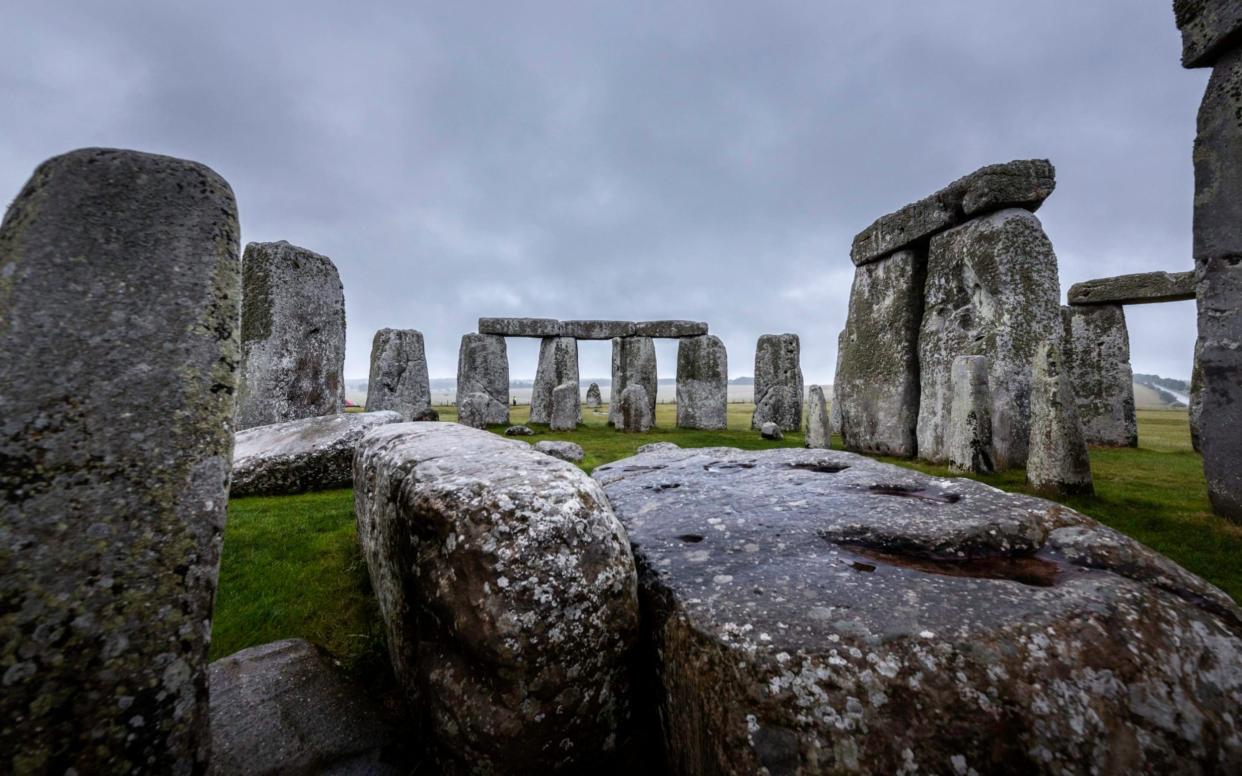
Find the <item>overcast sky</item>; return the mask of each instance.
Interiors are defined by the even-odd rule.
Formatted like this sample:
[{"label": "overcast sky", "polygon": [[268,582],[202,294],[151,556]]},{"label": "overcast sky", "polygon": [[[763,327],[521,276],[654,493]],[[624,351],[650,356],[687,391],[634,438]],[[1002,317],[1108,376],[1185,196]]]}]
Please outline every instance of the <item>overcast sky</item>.
[{"label": "overcast sky", "polygon": [[[1129,0],[884,0],[785,3],[727,2],[401,3],[61,2],[4,2],[0,27],[0,194],[9,202],[42,159],[80,146],[115,146],[181,156],[206,163],[230,181],[239,202],[243,242],[286,239],[332,257],[344,281],[348,316],[347,377],[366,377],[372,334],[382,326],[423,330],[432,376],[453,376],[459,339],[484,315],[643,319],[668,317],[706,320],[728,345],[731,376],[751,374],[758,334],[798,332],[807,383],[831,381],[853,270],[847,254],[853,235],[881,216],[988,162],[1050,157],[1059,173],[1057,190],[1039,214],[1059,256],[1062,292],[1079,280],[1130,272],[1191,269],[1192,138],[1207,71],[1183,71],[1170,3]],[[1128,308],[1134,370],[1188,378],[1195,327],[1193,302]],[[607,342],[582,344],[583,377],[609,374]],[[510,339],[511,374],[532,377],[537,344]],[[675,345],[658,347],[662,376],[674,376]]]}]

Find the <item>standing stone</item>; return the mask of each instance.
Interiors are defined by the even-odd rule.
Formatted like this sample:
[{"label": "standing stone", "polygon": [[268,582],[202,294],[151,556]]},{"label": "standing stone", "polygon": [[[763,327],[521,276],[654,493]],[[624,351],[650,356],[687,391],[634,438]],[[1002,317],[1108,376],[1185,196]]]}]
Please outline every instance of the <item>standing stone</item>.
[{"label": "standing stone", "polygon": [[1196,342],[1189,395],[1188,414],[1192,448],[1197,453],[1202,453],[1201,444],[1202,392],[1203,375],[1200,360],[1202,349],[1202,341],[1200,337]]},{"label": "standing stone", "polygon": [[617,428],[622,431],[629,433],[641,433],[649,431],[653,425],[653,416],[650,402],[645,388],[637,384],[631,384],[624,389],[615,405],[618,409],[619,417]]},{"label": "standing stone", "polygon": [[807,425],[804,440],[806,447],[811,448],[826,449],[830,448],[832,435],[831,420],[824,391],[820,385],[811,385],[809,390],[806,425]]},{"label": "standing stone", "polygon": [[1033,371],[1031,398],[1030,452],[1027,463],[1026,480],[1040,495],[1059,496],[1094,493],[1088,450],[1078,418],[1075,394],[1062,358],[1060,346],[1054,341],[1046,341],[1040,345]]},{"label": "standing stone", "polygon": [[984,474],[994,472],[991,424],[992,398],[988,378],[989,369],[987,358],[982,356],[959,356],[953,361],[951,379],[952,402],[947,444],[949,466],[952,471]]},{"label": "standing stone", "polygon": [[803,376],[800,366],[800,345],[798,335],[793,334],[763,335],[758,340],[755,359],[754,392],[756,408],[752,417],[752,429],[760,429],[765,422],[775,422],[782,431],[800,431],[802,424]]},{"label": "standing stone", "polygon": [[422,333],[416,330],[383,328],[377,331],[373,340],[366,406],[366,411],[391,410],[400,413],[405,420],[422,419],[431,409],[430,386]]},{"label": "standing stone", "polygon": [[620,337],[612,339],[612,378],[610,407],[608,423],[616,427],[620,422],[620,397],[628,385],[637,385],[643,387],[649,406],[649,416],[654,419],[655,413],[658,383],[654,343],[652,339],[647,337]]},{"label": "standing stone", "polygon": [[1008,209],[975,220],[937,236],[931,241],[925,290],[924,315],[920,335],[920,372],[921,386],[917,444],[919,457],[936,463],[947,462],[947,434],[951,405],[951,366],[959,355],[988,356],[993,404],[992,414],[994,461],[997,470],[1025,466],[1029,437],[1031,367],[1040,341],[1050,336],[1059,336],[1061,329],[1057,259],[1037,217],[1024,210]]},{"label": "standing stone", "polygon": [[836,394],[841,400],[841,432],[846,449],[873,454],[913,458],[917,451],[917,429],[919,406],[919,327],[922,316],[926,263],[926,253],[904,249],[884,259],[856,268],[851,295],[848,320],[841,342],[837,373],[834,382]]},{"label": "standing stone", "polygon": [[587,407],[594,410],[599,408],[602,404],[602,400],[600,388],[597,383],[592,382],[588,388],[586,395],[586,403]]},{"label": "standing stone", "polygon": [[345,310],[343,288],[336,268],[329,258],[283,241],[268,243],[248,243],[243,258],[243,292],[241,324],[242,354],[237,425],[239,429],[341,412],[344,402]]},{"label": "standing stone", "polygon": [[[457,403],[460,422],[463,414],[470,413],[475,422],[468,425],[507,425],[509,421],[509,369],[505,339],[501,336],[472,333],[463,335],[460,347],[457,380]],[[463,413],[463,406],[469,397],[470,408]]]},{"label": "standing stone", "polygon": [[95,148],[73,151],[40,164],[0,225],[0,553],[0,773],[202,773],[209,757],[207,657],[231,462],[241,292],[236,205],[230,186],[212,170],[194,162],[138,152]]},{"label": "standing stone", "polygon": [[835,376],[840,373],[847,332],[843,328],[838,337],[838,350],[834,374],[834,382],[832,389],[831,416],[832,433],[837,434],[842,433],[843,417],[843,408],[839,392],[837,387],[839,383]]},{"label": "standing stone", "polygon": [[551,431],[567,431],[576,429],[581,417],[579,386],[576,381],[563,383],[555,388],[552,393],[552,410],[549,425]]},{"label": "standing stone", "polygon": [[576,387],[579,382],[578,349],[577,340],[570,337],[547,337],[542,339],[540,349],[536,374],[532,391],[529,423],[550,423],[553,415],[553,393],[555,388],[565,383],[572,383]]},{"label": "standing stone", "polygon": [[1066,371],[1077,398],[1079,418],[1087,444],[1121,447],[1138,447],[1138,436],[1128,334],[1123,307],[1119,305],[1063,306],[1062,311],[1064,327],[1062,343]]},{"label": "standing stone", "polygon": [[723,342],[713,334],[680,339],[678,349],[676,394],[677,406],[677,427],[690,429],[721,430],[727,428],[727,392],[728,382],[727,353]]}]

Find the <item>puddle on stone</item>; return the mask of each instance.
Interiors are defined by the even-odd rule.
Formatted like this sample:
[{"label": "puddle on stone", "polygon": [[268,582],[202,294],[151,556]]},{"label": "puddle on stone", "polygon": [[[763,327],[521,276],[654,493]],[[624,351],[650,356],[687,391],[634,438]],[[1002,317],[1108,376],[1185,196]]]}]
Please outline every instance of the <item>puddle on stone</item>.
[{"label": "puddle on stone", "polygon": [[850,468],[848,465],[823,463],[808,463],[795,463],[789,464],[790,468],[821,473],[826,473],[835,474]]},{"label": "puddle on stone", "polygon": [[681,487],[681,483],[659,483],[644,486],[644,489],[660,492]]},{"label": "puddle on stone", "polygon": [[886,552],[856,545],[841,545],[843,549],[856,558],[847,557],[844,562],[859,571],[874,572],[877,567],[884,566],[936,575],[967,578],[1007,580],[1034,587],[1054,587],[1072,566],[1059,559],[1035,555],[1021,556],[1001,556],[983,557],[963,560],[922,558]]},{"label": "puddle on stone", "polygon": [[959,494],[901,485],[873,485],[867,489],[870,493],[929,501],[947,504],[953,504],[958,502],[963,498]]},{"label": "puddle on stone", "polygon": [[752,469],[757,465],[753,462],[716,462],[704,466],[704,470],[710,472],[724,472],[742,469]]},{"label": "puddle on stone", "polygon": [[667,467],[664,465],[660,464],[658,465],[640,465],[626,466],[620,470],[627,473],[638,472],[648,472],[661,470]]},{"label": "puddle on stone", "polygon": [[704,537],[703,535],[695,534],[683,534],[676,537],[678,539],[683,542],[690,543],[697,543],[703,541]]}]

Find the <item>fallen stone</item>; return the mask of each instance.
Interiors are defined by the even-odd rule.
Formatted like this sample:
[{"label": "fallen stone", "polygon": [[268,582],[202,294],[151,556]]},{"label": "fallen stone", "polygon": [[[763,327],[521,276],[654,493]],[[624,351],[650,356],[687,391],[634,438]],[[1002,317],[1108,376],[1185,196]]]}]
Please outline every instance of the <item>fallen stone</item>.
[{"label": "fallen stone", "polygon": [[759,338],[756,351],[754,375],[754,395],[756,407],[752,417],[752,429],[760,429],[765,422],[775,422],[782,431],[800,431],[802,424],[803,377],[800,365],[800,345],[798,335],[793,334],[763,335]]},{"label": "fallen stone", "polygon": [[959,356],[952,362],[951,389],[952,399],[947,444],[948,463],[951,471],[985,474],[994,472],[991,423],[992,397],[988,379],[989,367],[987,358],[982,356]]},{"label": "fallen stone", "polygon": [[[481,392],[473,392],[459,398],[457,423],[476,429],[485,429],[491,425],[502,425],[509,422],[507,406],[499,404],[495,399]],[[502,418],[501,412],[502,408],[504,413]]]},{"label": "fallen stone", "polygon": [[668,442],[657,442],[645,444],[638,447],[636,453],[639,454],[661,451],[682,449],[676,443]]},{"label": "fallen stone", "polygon": [[565,441],[540,441],[533,446],[536,451],[573,463],[581,462],[585,456],[583,448],[576,443]]},{"label": "fallen stone", "polygon": [[678,346],[676,389],[677,427],[687,429],[718,430],[727,429],[727,393],[728,381],[727,352],[720,338],[710,335],[682,338]]},{"label": "fallen stone", "polygon": [[1044,342],[1040,346],[1033,369],[1031,400],[1031,443],[1026,472],[1026,480],[1039,494],[1058,497],[1094,493],[1088,450],[1077,414],[1077,401],[1064,364],[1060,346],[1054,342]]},{"label": "fallen stone", "polygon": [[505,435],[510,437],[515,436],[530,436],[536,433],[529,427],[525,425],[515,425],[508,427],[505,431]]},{"label": "fallen stone", "polygon": [[586,395],[586,404],[589,409],[598,409],[602,404],[601,392],[598,384],[593,382],[588,388]]},{"label": "fallen stone", "polygon": [[1010,208],[1022,208],[1034,213],[1055,189],[1055,170],[1048,160],[1020,160],[1007,163],[986,166],[958,180],[933,195],[880,218],[854,238],[850,256],[854,264],[860,266],[907,247],[917,247],[938,233],[963,223],[976,216]]},{"label": "fallen stone", "polygon": [[1132,372],[1130,362],[1129,338],[1124,311],[1120,305],[1088,305],[1062,307],[1064,329],[1062,343],[1065,370],[1077,400],[1077,412],[1085,440],[1089,445],[1138,447],[1138,436]]},{"label": "fallen stone", "polygon": [[653,414],[647,392],[640,384],[631,384],[622,391],[616,405],[618,409],[619,416],[616,429],[629,433],[641,433],[649,431],[654,424]]},{"label": "fallen stone", "polygon": [[482,394],[491,400],[485,401],[475,398],[469,411],[472,422],[484,425],[500,425],[509,423],[509,371],[505,339],[500,336],[470,333],[463,335],[459,352],[457,389],[459,420],[462,415],[463,399],[472,394]]},{"label": "fallen stone", "polygon": [[429,407],[415,412],[409,420],[412,421],[439,421],[439,412],[433,408]]},{"label": "fallen stone", "polygon": [[649,407],[649,414],[654,420],[655,414],[658,383],[655,348],[651,338],[625,337],[612,339],[611,370],[611,394],[608,423],[616,427],[620,420],[620,400],[625,388],[632,384],[641,386],[645,390]]},{"label": "fallen stone", "polygon": [[0,773],[185,773],[205,771],[209,751],[206,661],[226,507],[237,381],[241,287],[236,203],[229,185],[211,169],[195,162],[132,151],[90,148],[59,155],[38,166],[0,224],[0,537]]},{"label": "fallen stone", "polygon": [[541,338],[561,336],[561,326],[560,321],[552,319],[532,318],[480,318],[478,322],[478,330],[480,334],[491,335],[521,337],[536,337]]},{"label": "fallen stone", "polygon": [[582,340],[600,340],[611,339],[619,337],[626,338],[635,337],[636,323],[625,321],[585,320],[572,320],[561,322],[561,336],[571,337]]},{"label": "fallen stone", "polygon": [[573,383],[576,387],[579,381],[578,348],[576,339],[566,337],[546,337],[541,343],[536,374],[532,390],[529,422],[546,424],[551,422],[553,413],[553,392],[556,387],[565,383]]},{"label": "fallen stone", "polygon": [[575,382],[565,382],[555,388],[553,392],[552,412],[549,426],[551,431],[567,431],[576,429],[581,417],[579,386],[575,378]]},{"label": "fallen stone", "polygon": [[576,466],[536,451],[522,443],[455,424],[390,425],[368,434],[355,457],[355,500],[359,539],[386,628],[395,675],[439,750],[440,772],[449,761],[470,772],[531,773],[585,769],[602,762],[625,743],[631,714],[628,660],[637,637],[638,617],[634,567],[628,540],[600,488]]},{"label": "fallen stone", "polygon": [[994,463],[997,471],[1025,466],[1029,437],[1030,399],[1030,371],[1040,341],[1062,328],[1056,255],[1037,217],[1024,210],[1010,209],[979,218],[934,238],[930,247],[920,342],[920,404],[917,447],[919,457],[937,463],[947,462],[947,434],[951,405],[951,366],[959,355],[980,355],[988,357],[993,401],[992,416]]},{"label": "fallen stone", "polygon": [[392,410],[308,418],[247,429],[236,433],[233,451],[233,474],[229,496],[278,495],[337,488],[349,488],[352,484],[352,463],[356,446],[365,434],[377,426],[404,421],[401,414]]},{"label": "fallen stone", "polygon": [[395,720],[362,688],[333,666],[327,657],[306,641],[291,639],[248,648],[211,663],[209,676],[212,749],[210,775],[227,776],[235,774],[400,774],[409,772],[408,763],[399,758]]},{"label": "fallen stone", "polygon": [[243,259],[243,291],[241,325],[242,358],[237,403],[237,428],[242,429],[303,418],[340,413],[344,405],[345,308],[343,288],[336,268],[329,258],[284,241],[247,244]]},{"label": "fallen stone", "polygon": [[671,773],[699,773],[932,772],[1232,772],[1242,758],[1242,613],[1228,596],[1136,542],[1063,506],[966,480],[945,480],[847,453],[790,449],[756,452],[716,448],[651,453],[603,465],[594,471],[635,547],[649,667]]},{"label": "fallen stone", "polygon": [[683,320],[661,320],[655,321],[635,322],[632,336],[642,336],[656,338],[681,338],[696,337],[707,335],[709,328],[707,322],[702,322]]},{"label": "fallen stone", "polygon": [[809,448],[826,449],[830,448],[832,435],[830,414],[828,408],[823,388],[818,385],[812,385],[809,389],[807,412],[806,430],[804,440],[805,446]]},{"label": "fallen stone", "polygon": [[366,411],[392,410],[400,413],[405,420],[424,418],[431,409],[431,398],[423,335],[418,330],[385,328],[377,331],[373,340],[366,406]]},{"label": "fallen stone", "polygon": [[769,440],[779,440],[783,439],[783,434],[777,424],[769,421],[762,424],[760,431],[762,438]]},{"label": "fallen stone", "polygon": [[839,342],[839,361],[833,388],[840,400],[840,429],[846,450],[899,457],[914,457],[917,452],[917,430],[919,406],[919,328],[922,317],[927,254],[903,249],[882,260],[856,267],[846,327]]},{"label": "fallen stone", "polygon": [[1068,292],[1068,301],[1071,306],[1141,304],[1191,300],[1195,299],[1194,271],[1176,273],[1160,272],[1142,273],[1092,280],[1074,284]]},{"label": "fallen stone", "polygon": [[1222,55],[1236,47],[1238,35],[1242,30],[1242,0],[1174,0],[1173,4],[1176,24],[1182,35],[1183,48],[1182,63],[1185,68],[1211,67]]}]

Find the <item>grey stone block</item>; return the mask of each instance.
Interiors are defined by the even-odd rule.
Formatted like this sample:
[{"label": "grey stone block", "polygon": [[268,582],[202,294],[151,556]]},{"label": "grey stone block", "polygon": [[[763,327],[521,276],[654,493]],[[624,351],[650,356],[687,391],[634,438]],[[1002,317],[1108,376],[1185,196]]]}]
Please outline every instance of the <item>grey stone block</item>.
[{"label": "grey stone block", "polygon": [[1066,372],[1077,399],[1078,414],[1084,437],[1089,445],[1137,447],[1138,435],[1128,335],[1123,307],[1117,305],[1063,306],[1062,311],[1064,327],[1062,346]]},{"label": "grey stone block", "polygon": [[1031,401],[1031,438],[1026,474],[1027,481],[1039,494],[1058,497],[1094,493],[1093,484],[1087,447],[1078,418],[1076,398],[1063,362],[1060,346],[1054,341],[1044,341],[1040,346],[1033,370]]},{"label": "grey stone block", "polygon": [[562,383],[553,390],[551,416],[549,422],[549,428],[553,431],[568,431],[576,429],[581,419],[580,398],[579,384],[575,381]]},{"label": "grey stone block", "polygon": [[702,336],[708,334],[709,328],[707,322],[702,322],[683,320],[659,320],[651,321],[635,322],[633,336],[643,336],[655,338],[682,338]]},{"label": "grey stone block", "polygon": [[1155,272],[1134,274],[1091,280],[1075,284],[1068,290],[1069,305],[1122,304],[1141,304],[1191,300],[1195,298],[1194,271],[1177,273]]},{"label": "grey stone block", "polygon": [[[466,425],[500,425],[509,423],[509,369],[505,339],[501,336],[472,333],[463,335],[459,351],[457,383],[457,403],[460,423],[464,413],[470,416],[470,422]],[[484,401],[476,396],[471,399],[469,409],[462,412],[465,399],[479,393],[489,401]]]},{"label": "grey stone block", "polygon": [[577,340],[569,337],[547,337],[542,340],[539,353],[536,374],[532,391],[529,422],[546,424],[551,422],[554,408],[553,399],[554,388],[565,383],[572,383],[576,387],[579,381],[578,350]]},{"label": "grey stone block", "polygon": [[385,328],[377,331],[373,339],[366,405],[366,411],[392,410],[400,413],[404,420],[422,419],[431,409],[431,398],[423,335],[418,330]]},{"label": "grey stone block", "polygon": [[518,337],[536,337],[540,338],[561,336],[561,326],[560,321],[554,319],[532,318],[480,318],[478,322],[478,332],[483,334]]},{"label": "grey stone block", "polygon": [[809,389],[806,418],[805,446],[809,448],[826,449],[830,448],[832,432],[831,425],[831,418],[823,388],[818,385],[812,385]]},{"label": "grey stone block", "polygon": [[621,413],[620,400],[625,388],[631,385],[643,386],[649,407],[648,412],[654,423],[658,383],[656,356],[654,344],[651,338],[641,337],[624,337],[612,339],[611,381],[609,412],[609,424],[615,427],[619,425]]},{"label": "grey stone block", "polygon": [[992,399],[989,383],[989,367],[987,358],[982,356],[958,356],[952,364],[951,383],[952,399],[947,442],[947,456],[951,471],[984,474],[993,472],[992,427],[991,421]]},{"label": "grey stone block", "polygon": [[571,337],[583,340],[602,340],[620,337],[627,338],[635,336],[636,325],[632,322],[626,321],[582,320],[571,320],[561,322],[561,336]]},{"label": "grey stone block", "polygon": [[728,378],[727,355],[724,343],[712,334],[680,339],[678,347],[677,376],[676,381],[677,423],[678,428],[709,430],[727,429],[727,394]]},{"label": "grey stone block", "polygon": [[634,383],[627,386],[621,393],[615,404],[618,410],[617,429],[629,433],[643,433],[648,431],[654,426],[654,414],[652,408],[653,404],[650,400],[646,390],[641,384]]},{"label": "grey stone block", "polygon": [[775,422],[782,431],[800,431],[802,426],[803,377],[800,365],[800,343],[797,334],[782,334],[778,335],[762,335],[757,342],[754,375],[754,395],[756,407],[752,417],[752,429],[759,429],[767,422]]},{"label": "grey stone block", "polygon": [[1173,5],[1176,23],[1182,35],[1182,65],[1187,68],[1211,67],[1222,55],[1239,44],[1239,34],[1242,30],[1242,0],[1174,0]]}]

